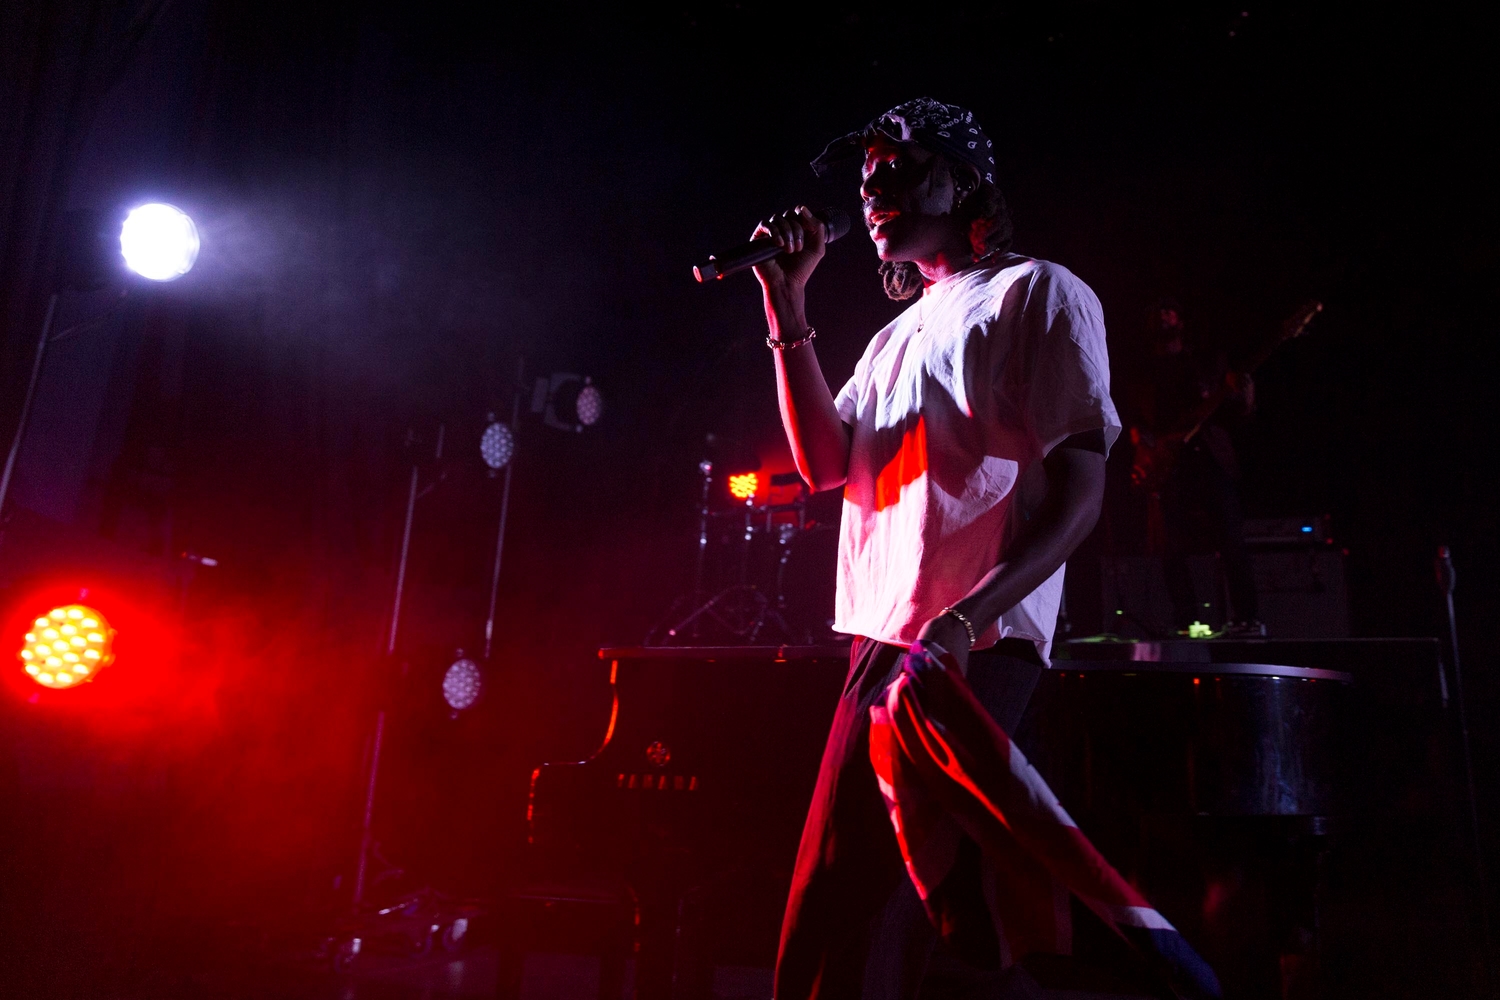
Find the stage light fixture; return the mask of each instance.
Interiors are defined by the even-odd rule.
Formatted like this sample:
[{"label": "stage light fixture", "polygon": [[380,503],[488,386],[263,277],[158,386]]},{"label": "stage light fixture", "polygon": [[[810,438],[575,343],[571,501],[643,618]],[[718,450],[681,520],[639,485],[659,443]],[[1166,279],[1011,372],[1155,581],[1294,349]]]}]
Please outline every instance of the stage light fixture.
[{"label": "stage light fixture", "polygon": [[464,656],[460,649],[457,659],[447,668],[442,684],[442,691],[446,702],[455,713],[471,708],[479,698],[482,688],[482,676],[478,665],[472,660]]},{"label": "stage light fixture", "polygon": [[758,476],[754,471],[742,474],[730,475],[728,479],[728,485],[731,495],[737,499],[748,500],[754,497],[758,491],[759,481]]},{"label": "stage light fixture", "polygon": [[512,459],[515,449],[515,437],[510,427],[494,419],[491,413],[489,423],[482,435],[480,445],[482,459],[489,468],[497,471],[505,467]]},{"label": "stage light fixture", "polygon": [[597,387],[585,378],[585,383],[579,391],[574,402],[574,407],[579,423],[585,426],[592,426],[599,420],[603,413],[604,404],[602,396]]},{"label": "stage light fixture", "polygon": [[197,260],[200,244],[197,229],[190,217],[174,206],[153,202],[136,208],[127,215],[120,234],[121,253],[130,269],[146,278],[157,281],[173,280],[187,273]]},{"label": "stage light fixture", "polygon": [[28,629],[19,656],[26,674],[42,686],[55,689],[73,687],[91,681],[114,660],[113,645],[115,633],[99,610],[80,604],[57,606],[35,619]]},{"label": "stage light fixture", "polygon": [[561,372],[536,380],[532,398],[532,412],[542,414],[545,425],[561,429],[582,432],[585,427],[593,426],[601,419],[605,408],[602,394],[590,377],[570,373]]}]

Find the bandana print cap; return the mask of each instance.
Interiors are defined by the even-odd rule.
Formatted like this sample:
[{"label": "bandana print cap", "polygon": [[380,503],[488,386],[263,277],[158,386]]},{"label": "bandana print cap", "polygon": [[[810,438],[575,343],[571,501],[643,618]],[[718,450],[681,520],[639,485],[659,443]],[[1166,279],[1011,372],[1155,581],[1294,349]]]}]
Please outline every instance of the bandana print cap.
[{"label": "bandana print cap", "polygon": [[986,181],[995,184],[995,165],[992,142],[975,121],[972,112],[958,106],[923,97],[901,103],[863,128],[834,141],[810,165],[820,177],[835,163],[863,153],[870,138],[878,132],[897,142],[912,142],[973,166]]}]

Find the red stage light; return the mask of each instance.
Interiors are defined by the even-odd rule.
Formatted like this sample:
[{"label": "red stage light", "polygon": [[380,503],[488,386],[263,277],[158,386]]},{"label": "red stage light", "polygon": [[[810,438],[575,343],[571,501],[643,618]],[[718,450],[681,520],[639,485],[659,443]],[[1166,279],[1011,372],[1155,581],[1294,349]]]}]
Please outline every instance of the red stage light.
[{"label": "red stage light", "polygon": [[81,604],[60,605],[34,620],[26,633],[19,657],[27,674],[41,686],[55,689],[75,687],[93,680],[101,670],[112,662],[115,633],[100,611]]},{"label": "red stage light", "polygon": [[757,473],[752,472],[741,474],[731,475],[727,478],[730,494],[737,499],[747,500],[755,496],[758,490],[759,482]]}]

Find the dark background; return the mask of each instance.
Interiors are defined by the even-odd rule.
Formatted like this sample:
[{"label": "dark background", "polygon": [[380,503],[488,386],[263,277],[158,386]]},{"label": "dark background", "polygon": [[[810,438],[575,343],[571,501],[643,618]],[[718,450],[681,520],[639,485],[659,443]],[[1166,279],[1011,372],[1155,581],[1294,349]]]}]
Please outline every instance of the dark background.
[{"label": "dark background", "polygon": [[[0,546],[1,613],[26,618],[41,597],[88,585],[142,624],[114,672],[64,700],[11,684],[0,712],[0,930],[34,983],[149,982],[155,959],[193,936],[296,921],[348,888],[361,750],[382,694],[399,705],[380,818],[387,855],[418,877],[459,893],[489,893],[515,875],[529,767],[592,750],[608,709],[598,645],[639,642],[689,582],[699,446],[708,431],[747,439],[773,472],[786,468],[754,280],[695,287],[688,267],[704,253],[745,238],[757,218],[799,202],[856,205],[852,177],[816,181],[805,164],[826,142],[919,93],[970,106],[993,137],[1021,251],[1065,264],[1104,301],[1118,380],[1128,371],[1149,304],[1171,294],[1201,337],[1244,350],[1310,296],[1328,305],[1312,336],[1286,346],[1259,373],[1260,415],[1241,438],[1251,516],[1328,514],[1349,556],[1357,635],[1437,635],[1443,626],[1430,560],[1438,543],[1452,544],[1485,826],[1496,833],[1495,537],[1490,419],[1495,210],[1488,24],[1451,10],[1278,11],[1209,4],[1184,14],[1097,5],[873,8],[719,4],[652,12],[483,13],[438,5],[100,2],[6,4],[0,20],[0,428],[13,428],[47,296],[42,282],[64,210],[168,200],[194,215],[204,240],[197,268],[177,283],[65,295],[57,329],[90,322],[51,350]],[[586,435],[523,427],[494,654],[481,707],[455,722],[442,712],[436,685],[455,648],[479,649],[500,491],[476,457],[487,411],[506,412],[519,358],[529,372],[580,371],[602,386],[607,417]],[[881,296],[872,248],[857,234],[831,251],[810,293],[821,361],[835,386],[897,305]],[[423,484],[445,477],[420,503],[398,660],[381,660],[409,463],[407,429],[425,456],[444,425],[445,461],[423,465]],[[221,561],[188,579],[182,551]]]}]

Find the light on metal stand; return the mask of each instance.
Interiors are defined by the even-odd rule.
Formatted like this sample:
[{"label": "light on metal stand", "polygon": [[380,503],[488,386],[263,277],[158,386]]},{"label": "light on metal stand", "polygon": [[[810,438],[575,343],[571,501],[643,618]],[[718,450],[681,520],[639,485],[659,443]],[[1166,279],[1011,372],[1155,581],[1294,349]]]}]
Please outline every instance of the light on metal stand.
[{"label": "light on metal stand", "polygon": [[482,692],[483,686],[482,674],[478,665],[473,660],[466,657],[463,650],[458,649],[454,660],[446,670],[442,684],[442,694],[451,711],[451,718],[457,718],[460,712],[471,708],[478,700]]},{"label": "light on metal stand", "polygon": [[531,412],[543,415],[543,421],[547,426],[581,433],[585,427],[593,426],[603,416],[604,404],[602,395],[590,377],[569,373],[555,373],[548,377],[537,377],[533,390]]},{"label": "light on metal stand", "polygon": [[[386,712],[383,705],[377,712],[372,739],[361,826],[360,843],[351,902],[356,908],[363,900],[369,857],[374,847],[372,819],[386,722]],[[436,482],[419,492],[421,465],[414,448],[410,473],[404,522],[385,652],[387,663],[395,654],[403,603],[406,575],[409,563],[410,546],[417,500],[433,488]],[[441,462],[445,427],[439,425],[433,461]],[[414,445],[415,433],[408,431],[408,446]]]},{"label": "light on metal stand", "polygon": [[102,613],[88,605],[74,603],[55,607],[38,617],[28,626],[19,655],[23,668],[32,680],[46,688],[61,689],[78,686],[91,681],[114,660],[113,645],[116,633]]},{"label": "light on metal stand", "polygon": [[521,385],[524,374],[524,358],[518,359],[516,383],[509,426],[496,422],[493,415],[481,441],[481,453],[493,476],[503,467],[504,479],[488,607],[484,631],[483,659],[488,663],[492,654],[498,592],[514,467],[514,461],[518,438],[521,401]]},{"label": "light on metal stand", "polygon": [[71,332],[51,333],[62,291],[98,289],[119,276],[121,261],[137,274],[155,281],[173,280],[187,273],[196,261],[201,244],[193,221],[177,207],[161,204],[147,204],[132,210],[116,230],[105,213],[90,211],[69,212],[62,219],[59,256],[48,283],[49,296],[29,378],[10,447],[0,478],[0,525],[17,461],[23,444],[48,345]]},{"label": "light on metal stand", "polygon": [[133,209],[127,216],[121,228],[120,239],[121,254],[130,270],[156,282],[174,280],[189,272],[196,261],[200,247],[199,235],[191,217],[174,206],[154,202]]},{"label": "light on metal stand", "polygon": [[[491,413],[488,417],[489,422],[482,436],[480,447],[482,459],[489,468],[491,477],[496,476],[500,470],[507,466],[514,454],[516,442],[515,434],[511,427],[496,420],[495,414]],[[515,413],[511,418],[514,422]]]},{"label": "light on metal stand", "polygon": [[[489,423],[481,439],[481,455],[494,476],[503,468],[504,477],[488,608],[484,632],[483,658],[487,663],[492,656],[499,583],[503,556],[515,459],[518,446],[526,362],[522,358],[517,361],[516,389],[513,396],[511,417],[508,425],[498,422],[494,413],[489,415]],[[530,411],[541,416],[546,426],[578,433],[600,421],[604,410],[603,396],[590,377],[569,373],[554,373],[549,376],[536,378],[531,394]]]}]

